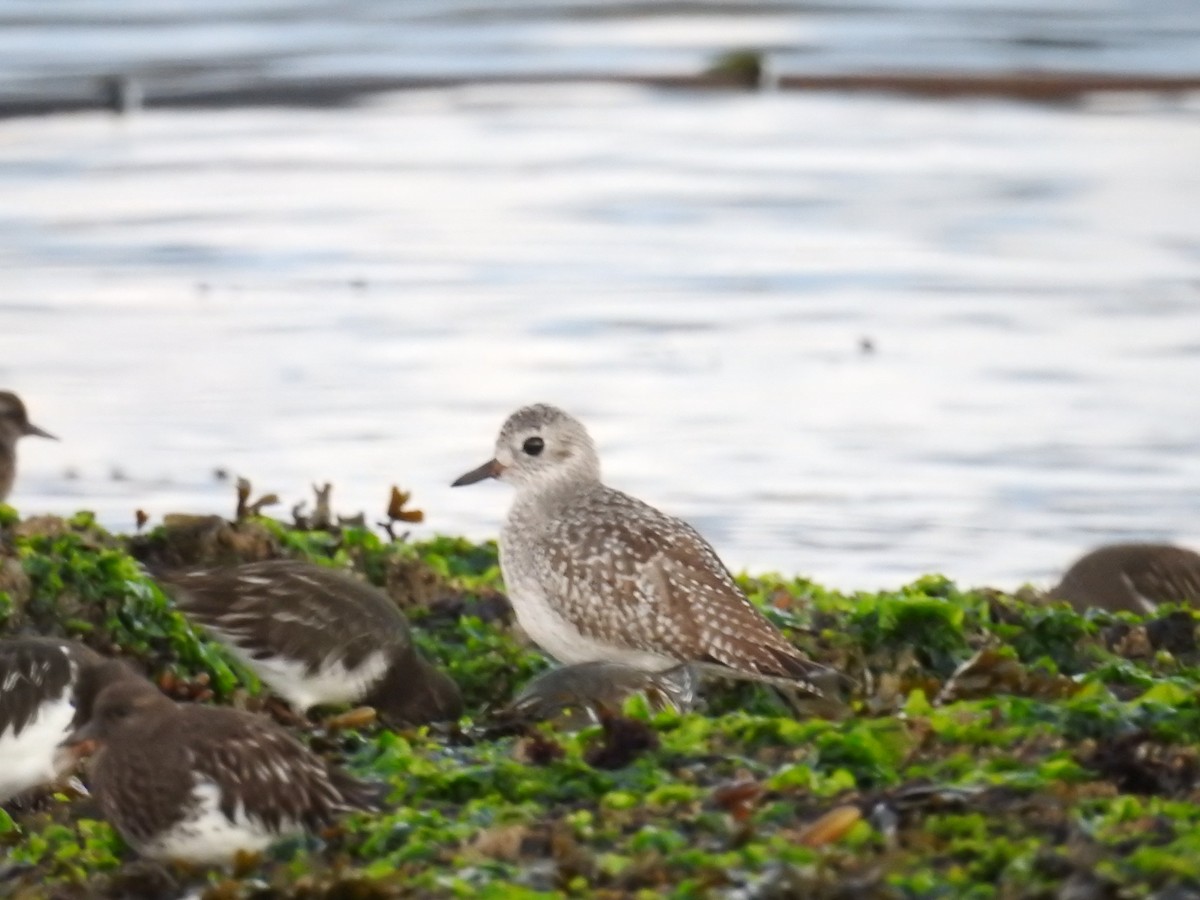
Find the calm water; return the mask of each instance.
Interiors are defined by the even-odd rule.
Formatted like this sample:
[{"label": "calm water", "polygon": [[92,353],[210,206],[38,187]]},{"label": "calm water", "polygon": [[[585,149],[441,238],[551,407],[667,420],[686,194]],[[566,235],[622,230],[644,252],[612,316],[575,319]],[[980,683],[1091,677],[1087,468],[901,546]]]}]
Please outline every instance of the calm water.
[{"label": "calm water", "polygon": [[749,46],[769,52],[772,66],[784,73],[836,73],[899,69],[975,71],[1045,70],[1194,75],[1200,55],[1200,21],[1195,0],[873,0],[859,3],[804,0],[503,0],[157,0],[53,0],[0,0],[0,97],[94,93],[97,75],[130,74],[142,80],[151,94],[320,78],[615,72],[697,72],[730,47]]},{"label": "calm water", "polygon": [[[431,530],[493,536],[510,497],[500,484],[450,491],[448,481],[487,458],[503,416],[522,402],[552,400],[579,414],[597,437],[609,480],[695,522],[733,566],[807,573],[840,588],[891,586],[932,569],[975,583],[1044,582],[1079,550],[1107,539],[1168,537],[1200,544],[1200,101],[1105,100],[1076,109],[816,95],[706,95],[581,86],[480,88],[383,96],[349,109],[148,112],[124,120],[97,114],[0,121],[0,385],[17,389],[62,444],[26,440],[15,503],[26,513],[95,508],[112,527],[131,528],[134,509],[231,512],[232,488],[211,476],[221,466],[295,503],[314,481],[333,480],[338,510],[382,512],[392,482],[413,490]],[[1158,42],[1157,69],[1176,70],[1196,29],[1166,27],[1181,5],[1109,3],[1091,22],[1090,69]],[[18,54],[17,9],[48,48],[75,40],[35,4],[1,2],[0,61],[34,79],[147,52],[147,32],[93,45],[83,56]],[[580,20],[546,13],[457,22],[427,3],[428,28],[480,49],[519,45],[555,19],[561,44],[579,49]],[[619,16],[591,18],[588,32],[605,47],[697,56],[697,25],[722,19],[679,15],[644,33]],[[824,47],[867,53],[872,39],[853,28],[900,14],[888,4],[872,13],[776,12],[784,23],[832,21]],[[383,36],[420,5],[355,5],[349,30],[378,13]],[[1083,20],[1066,4],[996,22],[1038,21],[1078,34]],[[253,23],[223,33],[263,66],[262,42],[284,38]],[[302,65],[338,64],[333,31],[316,34]],[[929,5],[913,21],[971,23],[965,12]],[[187,18],[181,3],[162,14],[167,37]],[[1028,51],[1073,58],[1070,50],[1031,40]],[[1161,12],[1121,35],[1136,7]]]}]

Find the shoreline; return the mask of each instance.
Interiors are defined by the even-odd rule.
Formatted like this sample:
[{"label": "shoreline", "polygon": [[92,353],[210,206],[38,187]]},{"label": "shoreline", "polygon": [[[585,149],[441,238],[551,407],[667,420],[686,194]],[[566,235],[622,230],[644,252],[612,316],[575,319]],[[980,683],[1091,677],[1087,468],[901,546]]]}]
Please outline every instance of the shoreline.
[{"label": "shoreline", "polygon": [[[542,86],[590,84],[626,85],[664,90],[708,92],[756,91],[761,89],[755,72],[659,73],[523,73],[470,76],[406,76],[249,82],[222,88],[194,88],[167,77],[132,75],[99,76],[80,80],[69,88],[0,97],[0,120],[102,110],[130,112],[136,109],[226,109],[249,107],[336,108],[351,105],[383,93],[513,85]],[[1071,104],[1097,93],[1180,95],[1200,92],[1200,75],[1155,75],[1020,71],[987,73],[945,72],[868,72],[848,74],[780,74],[764,89],[791,92],[881,93],[933,99],[985,98],[1048,104]]]}]

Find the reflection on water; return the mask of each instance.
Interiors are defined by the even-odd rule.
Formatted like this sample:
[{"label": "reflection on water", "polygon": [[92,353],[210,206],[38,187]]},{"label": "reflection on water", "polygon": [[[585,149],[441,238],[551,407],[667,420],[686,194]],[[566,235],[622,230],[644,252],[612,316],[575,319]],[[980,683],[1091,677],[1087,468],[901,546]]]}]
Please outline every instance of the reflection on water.
[{"label": "reflection on water", "polygon": [[24,393],[36,420],[65,440],[22,445],[25,476],[13,498],[25,513],[95,507],[110,525],[129,528],[134,508],[230,511],[233,491],[210,475],[220,465],[296,502],[312,481],[334,480],[338,508],[382,511],[391,482],[413,489],[432,530],[492,536],[509,500],[503,485],[451,491],[447,482],[489,455],[497,426],[516,404],[545,399],[574,411],[593,428],[610,481],[694,521],[733,565],[808,573],[842,588],[890,585],[928,570],[1007,585],[1047,576],[1086,544],[1124,537],[1198,538],[1200,333],[1200,115],[1188,106],[1058,109],[807,95],[684,95],[605,87],[508,88],[404,94],[336,111],[151,112],[125,120],[92,115],[0,122],[0,383]]}]

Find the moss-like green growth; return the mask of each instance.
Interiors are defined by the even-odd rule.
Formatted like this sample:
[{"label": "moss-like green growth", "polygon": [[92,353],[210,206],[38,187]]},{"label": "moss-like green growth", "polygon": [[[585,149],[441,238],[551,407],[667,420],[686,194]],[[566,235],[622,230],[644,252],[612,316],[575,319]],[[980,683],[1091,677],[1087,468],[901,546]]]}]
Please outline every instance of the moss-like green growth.
[{"label": "moss-like green growth", "polygon": [[707,75],[733,85],[749,88],[758,86],[762,77],[764,66],[763,52],[752,49],[738,49],[723,53],[716,57],[706,71]]},{"label": "moss-like green growth", "polygon": [[547,724],[518,731],[493,726],[487,714],[547,664],[517,633],[501,584],[495,547],[445,537],[421,542],[390,541],[362,528],[302,532],[268,520],[193,520],[128,539],[104,533],[88,516],[22,521],[0,506],[0,622],[9,634],[20,628],[79,637],[104,652],[122,652],[155,674],[211,688],[200,696],[221,703],[257,685],[182,619],[139,564],[199,564],[287,555],[352,569],[387,591],[412,620],[422,649],[461,683],[470,713],[457,727],[305,734],[315,748],[392,787],[386,812],[353,816],[317,839],[288,842],[233,874],[148,871],[123,846],[89,801],[60,796],[0,815],[3,888],[15,897],[166,895],[200,888],[212,897],[650,897],[767,896],[916,898],[1104,896],[1148,898],[1173,886],[1200,890],[1195,859],[1200,850],[1200,664],[1192,612],[1172,609],[1155,621],[1097,612],[1084,616],[1034,597],[965,590],[938,576],[888,593],[845,595],[802,580],[767,576],[739,579],[754,603],[810,656],[847,674],[846,702],[827,716],[798,716],[772,689],[752,684],[708,683],[702,709],[682,715],[633,698],[620,716],[572,733]]}]

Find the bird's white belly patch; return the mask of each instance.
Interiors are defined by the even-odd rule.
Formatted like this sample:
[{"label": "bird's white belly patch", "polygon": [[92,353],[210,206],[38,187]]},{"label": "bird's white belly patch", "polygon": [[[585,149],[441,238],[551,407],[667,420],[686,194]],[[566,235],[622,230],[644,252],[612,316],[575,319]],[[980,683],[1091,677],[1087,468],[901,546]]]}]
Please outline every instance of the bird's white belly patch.
[{"label": "bird's white belly patch", "polygon": [[65,694],[57,699],[40,704],[34,721],[28,723],[18,736],[10,730],[0,733],[0,803],[35,786],[53,782],[71,766],[71,756],[59,746],[70,733],[75,709]]},{"label": "bird's white belly patch", "polygon": [[226,647],[247,666],[257,673],[261,680],[296,709],[302,711],[318,705],[353,703],[359,701],[385,674],[390,663],[387,653],[379,651],[368,656],[355,669],[347,669],[341,660],[326,660],[324,666],[310,675],[303,663],[280,656],[254,659],[227,639],[221,638]]},{"label": "bird's white belly patch", "polygon": [[281,838],[300,831],[300,827],[294,823],[284,821],[279,832],[269,831],[260,823],[246,815],[239,805],[231,821],[220,809],[220,791],[217,785],[204,779],[197,783],[194,792],[196,804],[191,815],[152,841],[140,845],[135,848],[145,856],[162,860],[182,861],[198,865],[220,865],[230,862],[238,851],[257,852],[263,850]]},{"label": "bird's white belly patch", "polygon": [[647,671],[659,671],[677,666],[678,661],[660,654],[622,647],[593,639],[582,634],[559,614],[544,593],[527,585],[521,585],[510,591],[510,597],[518,622],[532,640],[546,653],[561,663],[568,665],[596,661],[611,661]]}]

